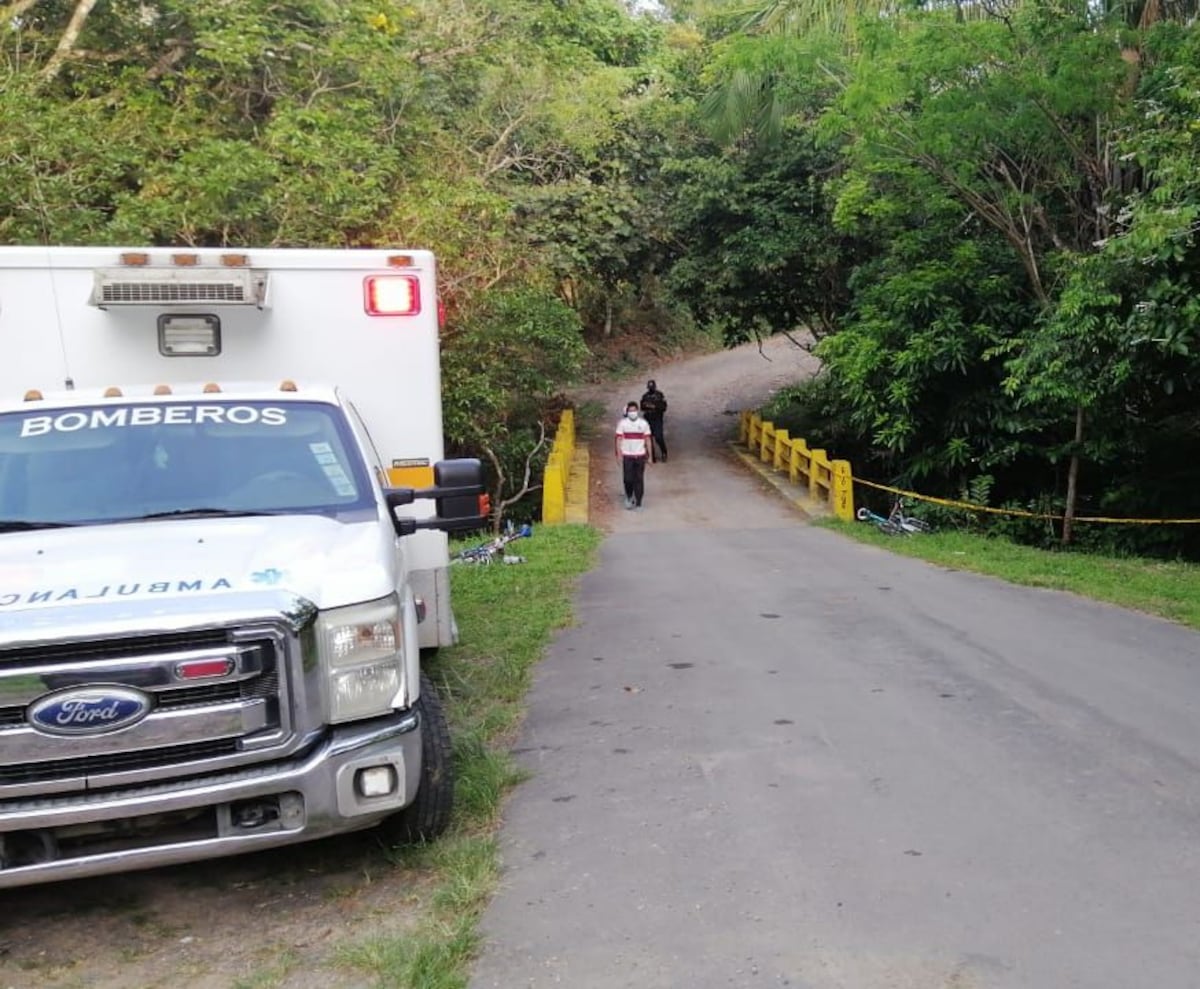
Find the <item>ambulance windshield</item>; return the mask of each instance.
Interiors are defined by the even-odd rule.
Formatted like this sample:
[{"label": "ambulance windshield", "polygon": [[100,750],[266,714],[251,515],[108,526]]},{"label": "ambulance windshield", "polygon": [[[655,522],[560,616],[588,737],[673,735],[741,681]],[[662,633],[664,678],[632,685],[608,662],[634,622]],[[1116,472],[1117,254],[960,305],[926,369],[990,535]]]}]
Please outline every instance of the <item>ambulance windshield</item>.
[{"label": "ambulance windshield", "polygon": [[376,510],[369,479],[340,410],[322,403],[205,401],[158,404],[106,402],[92,406],[24,410],[0,415],[0,528],[99,523],[151,517],[169,518],[188,515],[317,513],[338,516],[354,510]]}]

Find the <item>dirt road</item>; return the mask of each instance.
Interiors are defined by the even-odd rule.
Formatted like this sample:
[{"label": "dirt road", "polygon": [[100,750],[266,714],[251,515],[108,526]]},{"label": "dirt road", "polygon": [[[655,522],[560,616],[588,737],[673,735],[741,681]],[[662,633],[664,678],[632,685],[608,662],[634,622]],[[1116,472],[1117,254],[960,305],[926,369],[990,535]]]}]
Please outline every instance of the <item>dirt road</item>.
[{"label": "dirt road", "polygon": [[[623,387],[603,386],[589,389],[584,398],[604,404],[609,418],[595,428],[591,443],[591,519],[607,531],[649,531],[777,524],[782,516],[795,520],[795,512],[781,502],[774,508],[780,514],[756,512],[753,518],[744,517],[742,495],[748,482],[746,471],[729,455],[728,439],[736,433],[736,414],[743,409],[758,407],[777,389],[813,374],[816,360],[784,337],[775,337],[758,344],[749,344],[735,349],[646,368],[646,375],[625,382]],[[639,399],[649,378],[653,378],[669,400],[665,431],[670,457],[666,464],[648,465],[644,511],[624,512],[620,469],[613,449],[612,434],[627,401]]]},{"label": "dirt road", "polygon": [[[122,989],[148,987],[333,989],[367,984],[335,963],[339,946],[378,931],[397,932],[410,922],[421,899],[405,872],[369,834],[229,860],[0,893],[0,989]],[[803,374],[811,361],[786,340],[771,340],[760,350],[753,346],[647,368],[667,392],[671,406],[667,426],[672,458],[660,472],[652,467],[645,512],[614,512],[612,498],[621,494],[608,426],[597,430],[593,480],[594,520],[602,526],[644,530],[722,525],[738,515],[737,487],[748,483],[745,473],[733,464],[724,441],[733,426],[732,415]],[[646,379],[642,375],[622,389],[602,388],[593,395],[611,408],[613,425],[626,396],[639,397]]]}]

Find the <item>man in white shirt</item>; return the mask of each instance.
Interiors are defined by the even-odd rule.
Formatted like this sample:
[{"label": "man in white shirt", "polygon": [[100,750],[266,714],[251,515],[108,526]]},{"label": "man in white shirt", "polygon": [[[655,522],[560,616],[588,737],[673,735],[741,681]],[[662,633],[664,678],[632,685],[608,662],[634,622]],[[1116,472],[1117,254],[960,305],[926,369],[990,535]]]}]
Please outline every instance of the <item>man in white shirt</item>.
[{"label": "man in white shirt", "polygon": [[622,463],[623,480],[627,509],[641,509],[644,493],[644,476],[647,462],[651,459],[652,431],[646,420],[640,416],[638,401],[627,402],[625,415],[617,425],[615,433],[615,451],[617,459]]}]

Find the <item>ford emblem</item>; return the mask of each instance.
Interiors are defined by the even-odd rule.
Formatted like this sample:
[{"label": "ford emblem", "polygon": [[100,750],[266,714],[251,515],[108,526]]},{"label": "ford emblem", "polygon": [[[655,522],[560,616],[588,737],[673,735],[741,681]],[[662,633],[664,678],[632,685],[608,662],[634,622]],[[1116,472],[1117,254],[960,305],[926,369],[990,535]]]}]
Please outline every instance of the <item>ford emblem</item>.
[{"label": "ford emblem", "polygon": [[28,722],[36,729],[45,733],[65,736],[98,735],[128,727],[142,720],[150,711],[152,704],[151,698],[140,690],[116,685],[95,685],[68,688],[45,695],[31,704],[27,713]]}]

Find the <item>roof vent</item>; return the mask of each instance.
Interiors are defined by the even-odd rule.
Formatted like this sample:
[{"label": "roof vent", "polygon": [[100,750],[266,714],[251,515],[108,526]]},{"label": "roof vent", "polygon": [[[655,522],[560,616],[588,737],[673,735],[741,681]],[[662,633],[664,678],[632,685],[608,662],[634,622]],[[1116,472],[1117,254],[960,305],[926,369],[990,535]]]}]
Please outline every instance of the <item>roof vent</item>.
[{"label": "roof vent", "polygon": [[191,267],[171,269],[125,267],[100,269],[95,272],[91,304],[103,309],[112,306],[147,305],[159,306],[208,304],[213,305],[248,305],[262,308],[265,302],[267,278],[266,273],[249,269]]}]

